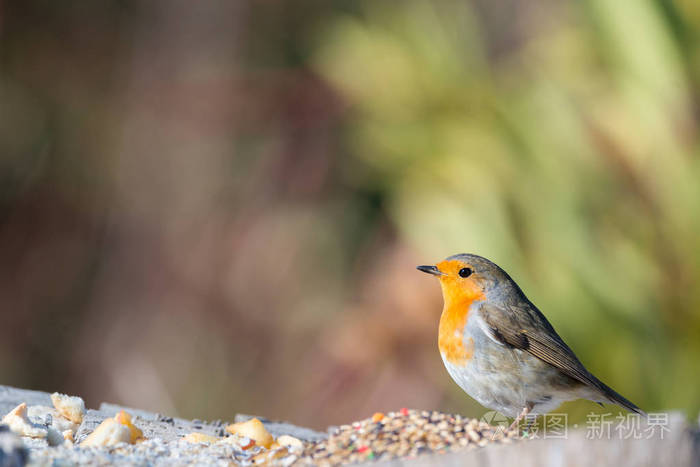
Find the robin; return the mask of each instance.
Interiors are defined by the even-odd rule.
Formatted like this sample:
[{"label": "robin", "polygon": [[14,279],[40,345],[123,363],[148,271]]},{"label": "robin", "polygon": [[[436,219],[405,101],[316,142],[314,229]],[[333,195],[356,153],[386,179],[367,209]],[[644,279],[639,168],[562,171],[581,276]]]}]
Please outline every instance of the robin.
[{"label": "robin", "polygon": [[612,403],[641,415],[646,415],[641,409],[606,385],[587,370],[543,315],[505,271],[491,261],[473,254],[460,254],[449,257],[435,266],[417,266],[418,270],[437,276],[441,282],[444,304],[439,326],[438,346],[446,369],[456,383],[468,394],[484,406],[514,419],[512,429],[528,414],[543,414],[557,408],[562,402],[583,398],[599,403]]}]

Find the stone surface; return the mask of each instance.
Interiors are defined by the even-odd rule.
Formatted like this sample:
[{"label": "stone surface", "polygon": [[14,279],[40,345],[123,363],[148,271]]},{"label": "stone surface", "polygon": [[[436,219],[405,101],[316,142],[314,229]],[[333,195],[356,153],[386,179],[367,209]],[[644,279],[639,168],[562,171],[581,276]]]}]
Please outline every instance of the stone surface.
[{"label": "stone surface", "polygon": [[668,428],[662,435],[658,430],[653,437],[636,439],[631,432],[616,433],[613,428],[610,438],[606,435],[599,439],[588,439],[589,431],[582,429],[568,431],[566,439],[537,439],[510,445],[495,445],[485,449],[474,450],[466,453],[456,452],[438,456],[432,455],[409,460],[405,459],[379,463],[376,467],[395,466],[417,467],[437,465],[449,467],[494,467],[507,466],[532,467],[565,465],[570,467],[587,466],[646,466],[650,467],[665,466],[700,466],[700,448],[697,425],[691,428],[682,415],[677,412],[670,414]]},{"label": "stone surface", "polygon": [[44,392],[20,389],[0,385],[0,414],[4,415],[13,409],[22,402],[26,402],[28,406],[41,405],[52,407],[53,405],[51,401],[50,394]]},{"label": "stone surface", "polygon": [[23,443],[20,437],[11,432],[6,425],[0,425],[0,467],[20,467],[26,464],[28,457],[28,452]]},{"label": "stone surface", "polygon": [[[166,441],[171,441],[191,432],[195,431],[217,436],[223,436],[223,429],[228,422],[210,422],[195,420],[187,420],[175,417],[170,417],[138,409],[130,408],[108,403],[102,403],[98,410],[88,409],[85,418],[75,438],[78,443],[89,433],[93,431],[105,418],[112,417],[122,409],[134,416],[139,417],[139,426],[144,432],[146,438],[159,437]],[[27,402],[28,406],[37,405],[52,406],[50,395],[44,392],[21,389],[0,385],[0,414],[4,415],[22,402]],[[264,418],[260,418],[270,433],[276,437],[283,434],[287,434],[306,441],[312,441],[326,438],[327,434],[290,424],[285,422],[271,421]],[[236,415],[233,421],[244,421],[253,417],[249,415]]]},{"label": "stone surface", "polygon": [[[700,432],[696,420],[689,424],[679,413],[672,413],[665,430],[657,430],[651,438],[645,435],[637,438],[630,432],[612,430],[610,435],[590,440],[590,429],[569,429],[566,439],[529,439],[506,445],[489,445],[483,448],[442,453],[427,453],[414,458],[403,458],[362,464],[401,466],[443,465],[449,466],[481,467],[511,465],[525,466],[558,465],[581,466],[585,465],[608,466],[626,465],[653,466],[700,466]],[[232,458],[247,466],[260,448],[254,448],[255,453],[243,451],[229,443],[191,444],[177,439],[194,431],[222,437],[227,422],[208,422],[175,418],[103,402],[98,410],[88,410],[75,441],[80,441],[105,419],[123,410],[136,417],[135,421],[149,441],[135,445],[122,445],[109,449],[96,449],[65,446],[48,448],[44,440],[21,439],[10,433],[0,432],[0,458],[0,466],[23,465],[29,449],[29,464],[34,465],[229,465]],[[51,406],[50,394],[0,386],[0,415],[4,415],[20,403]],[[274,437],[287,434],[311,443],[327,439],[327,434],[281,422],[260,419]],[[236,422],[250,419],[250,415],[237,415]],[[293,463],[297,456],[286,456],[285,460]],[[648,427],[642,424],[638,429],[643,431]]]},{"label": "stone surface", "polygon": [[[210,446],[194,445],[177,441],[183,436],[193,432],[197,432],[219,437],[225,436],[225,426],[234,421],[243,421],[253,418],[249,415],[235,415],[234,420],[209,422],[198,420],[188,420],[103,402],[98,409],[88,409],[81,425],[74,437],[77,445],[103,421],[123,410],[134,416],[134,422],[142,431],[149,442],[134,446],[124,446],[116,449],[102,450],[64,446],[56,448],[49,448],[45,440],[37,440],[17,437],[10,433],[11,438],[19,440],[24,453],[29,452],[31,464],[42,465],[59,463],[100,465],[121,464],[146,465],[170,465],[211,464],[220,463],[222,455],[227,455],[236,452],[235,447],[224,443]],[[6,414],[22,402],[26,402],[29,406],[37,405],[52,406],[50,395],[44,392],[20,389],[6,386],[0,386],[0,416]],[[258,417],[273,436],[290,435],[304,441],[316,441],[327,438],[327,434],[283,422],[273,421]]]}]

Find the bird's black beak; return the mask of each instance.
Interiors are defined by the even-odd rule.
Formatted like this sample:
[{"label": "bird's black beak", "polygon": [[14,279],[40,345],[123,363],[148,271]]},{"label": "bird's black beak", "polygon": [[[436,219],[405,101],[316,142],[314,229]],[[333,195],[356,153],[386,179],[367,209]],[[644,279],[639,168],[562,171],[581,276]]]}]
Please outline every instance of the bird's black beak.
[{"label": "bird's black beak", "polygon": [[440,271],[436,266],[428,265],[424,265],[420,266],[417,266],[417,269],[423,272],[437,276],[446,275],[446,274]]}]

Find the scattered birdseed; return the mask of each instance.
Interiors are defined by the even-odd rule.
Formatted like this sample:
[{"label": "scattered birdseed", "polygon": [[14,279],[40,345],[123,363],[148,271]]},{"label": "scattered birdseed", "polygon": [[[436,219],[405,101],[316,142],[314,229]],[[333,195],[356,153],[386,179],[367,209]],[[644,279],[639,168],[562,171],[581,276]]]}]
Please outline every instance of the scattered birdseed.
[{"label": "scattered birdseed", "polygon": [[493,426],[475,419],[470,419],[444,413],[402,409],[398,412],[391,412],[378,418],[377,414],[370,418],[332,429],[327,440],[311,443],[305,443],[305,450],[296,462],[301,465],[314,465],[327,466],[361,462],[371,460],[387,460],[397,458],[412,458],[424,453],[445,453],[461,449],[472,449],[485,446],[490,443],[510,443],[519,438],[517,429],[509,430],[505,427]]},{"label": "scattered birdseed", "polygon": [[[187,442],[181,439],[166,441],[157,437],[134,444],[121,443],[110,447],[87,447],[64,445],[53,448],[29,445],[29,465],[118,465],[122,464],[152,466],[214,465],[267,466],[331,466],[362,462],[416,457],[428,453],[445,453],[462,449],[467,450],[483,447],[491,443],[509,443],[519,439],[517,430],[507,431],[506,427],[493,426],[477,420],[438,412],[403,409],[385,414],[378,413],[369,418],[330,429],[328,438],[317,441],[296,440],[295,445],[285,445],[283,436],[268,449],[258,445],[251,438],[234,436],[221,437],[220,441]],[[158,418],[167,423],[167,417]],[[225,425],[222,421],[213,425]],[[208,423],[196,420],[204,425]]]}]

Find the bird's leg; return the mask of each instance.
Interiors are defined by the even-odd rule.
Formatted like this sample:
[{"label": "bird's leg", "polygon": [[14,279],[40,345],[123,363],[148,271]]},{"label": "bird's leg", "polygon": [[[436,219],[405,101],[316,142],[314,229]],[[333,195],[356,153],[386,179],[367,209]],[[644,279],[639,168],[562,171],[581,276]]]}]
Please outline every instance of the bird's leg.
[{"label": "bird's leg", "polygon": [[526,406],[522,411],[516,418],[511,425],[510,424],[509,431],[510,431],[518,427],[519,422],[530,412],[531,408],[530,406]]}]

